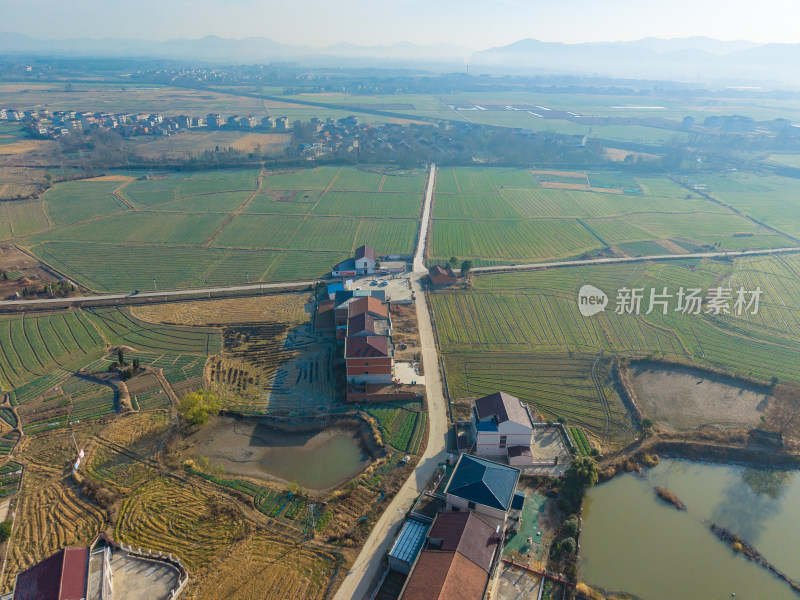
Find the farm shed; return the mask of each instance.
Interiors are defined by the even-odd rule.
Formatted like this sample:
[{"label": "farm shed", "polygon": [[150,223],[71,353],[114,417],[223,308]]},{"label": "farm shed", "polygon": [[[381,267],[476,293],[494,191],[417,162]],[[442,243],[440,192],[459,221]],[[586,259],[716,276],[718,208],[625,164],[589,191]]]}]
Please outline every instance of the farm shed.
[{"label": "farm shed", "polygon": [[388,555],[388,564],[390,569],[406,574],[409,573],[424,543],[430,525],[414,519],[408,519],[403,526]]}]

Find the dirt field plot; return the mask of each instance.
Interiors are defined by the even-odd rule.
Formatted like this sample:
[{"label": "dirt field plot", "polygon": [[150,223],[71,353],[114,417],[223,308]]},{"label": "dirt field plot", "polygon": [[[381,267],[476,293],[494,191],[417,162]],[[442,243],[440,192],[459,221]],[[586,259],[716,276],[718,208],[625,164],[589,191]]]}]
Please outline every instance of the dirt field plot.
[{"label": "dirt field plot", "polygon": [[274,153],[282,150],[291,142],[291,135],[278,133],[258,134],[233,131],[196,131],[188,130],[167,139],[149,139],[137,138],[133,139],[134,151],[139,155],[150,159],[165,156],[172,158],[187,158],[200,155],[208,151],[214,151],[218,148],[223,151],[229,148],[243,152]]},{"label": "dirt field plot", "polygon": [[173,553],[182,559],[190,569],[195,570],[207,566],[217,553],[246,535],[247,525],[240,513],[230,501],[215,497],[196,487],[170,478],[159,477],[142,484],[123,502],[115,527],[114,535],[116,540],[139,547]]},{"label": "dirt field plot", "polygon": [[87,544],[105,527],[106,515],[93,505],[82,501],[74,486],[52,479],[51,472],[41,473],[34,467],[29,467],[26,473],[24,487],[16,502],[14,541],[8,553],[8,562],[5,572],[3,588],[8,589],[16,573],[29,567],[65,546]]},{"label": "dirt field plot", "polygon": [[108,482],[123,489],[130,490],[156,475],[157,471],[138,460],[136,456],[151,457],[161,448],[169,423],[169,416],[164,413],[150,413],[128,415],[115,421],[104,429],[99,440],[93,443],[88,454],[86,473],[99,481]]},{"label": "dirt field plot", "polygon": [[249,298],[186,302],[132,307],[132,314],[142,320],[157,323],[194,326],[236,324],[247,322],[272,321],[284,323],[300,323],[308,320],[304,309],[308,295],[289,293]]},{"label": "dirt field plot", "polygon": [[201,582],[189,587],[187,595],[198,600],[216,600],[220,598],[236,598],[242,600],[282,600],[286,598],[322,599],[326,597],[327,588],[336,572],[337,559],[332,554],[306,546],[298,545],[295,541],[265,530],[258,529],[245,539],[233,545],[211,567],[199,574]]},{"label": "dirt field plot", "polygon": [[694,428],[706,424],[737,426],[749,428],[757,426],[769,403],[770,395],[763,390],[735,382],[731,379],[694,369],[664,366],[642,363],[631,368],[630,380],[641,410],[657,424],[663,427],[681,430]]}]

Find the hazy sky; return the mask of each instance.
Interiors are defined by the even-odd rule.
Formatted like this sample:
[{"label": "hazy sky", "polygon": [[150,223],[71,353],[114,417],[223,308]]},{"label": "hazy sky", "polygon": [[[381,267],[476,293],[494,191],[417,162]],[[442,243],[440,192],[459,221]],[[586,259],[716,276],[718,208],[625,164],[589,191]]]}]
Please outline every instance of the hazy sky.
[{"label": "hazy sky", "polygon": [[322,46],[344,41],[362,45],[370,45],[409,41],[422,44],[439,42],[482,49],[529,37],[547,41],[565,42],[635,40],[644,37],[682,37],[700,35],[726,40],[746,39],[758,42],[800,42],[800,0],[565,0],[557,3],[552,0],[139,0],[0,0],[0,30],[47,38],[124,37],[159,40],[181,37],[196,38],[211,34],[235,38],[261,36],[296,45]]}]

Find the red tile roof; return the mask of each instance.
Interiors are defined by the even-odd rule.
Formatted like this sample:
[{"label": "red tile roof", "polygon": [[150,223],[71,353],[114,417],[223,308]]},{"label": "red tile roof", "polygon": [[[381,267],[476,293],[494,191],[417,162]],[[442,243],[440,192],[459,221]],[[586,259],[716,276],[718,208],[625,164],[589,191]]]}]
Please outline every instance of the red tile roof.
[{"label": "red tile roof", "polygon": [[355,254],[355,260],[366,258],[371,260],[375,260],[375,249],[367,245],[364,245],[356,249]]},{"label": "red tile roof", "polygon": [[374,333],[376,332],[375,327],[375,318],[367,312],[351,317],[348,321],[348,334],[352,335],[366,331]]},{"label": "red tile roof", "polygon": [[409,578],[400,600],[482,600],[488,581],[488,573],[459,553],[433,550],[423,550]]},{"label": "red tile roof", "polygon": [[372,313],[375,316],[386,318],[390,317],[389,316],[388,306],[380,300],[370,296],[356,298],[348,305],[348,317],[351,318],[366,312]]},{"label": "red tile roof", "polygon": [[368,336],[366,337],[350,337],[346,339],[345,346],[345,358],[369,358],[386,357],[390,356],[389,351],[388,337]]},{"label": "red tile roof", "polygon": [[436,265],[429,268],[429,277],[434,284],[454,283],[458,280],[453,270],[448,266],[444,267]]},{"label": "red tile roof", "polygon": [[85,597],[87,582],[89,551],[87,547],[71,547],[62,550],[44,560],[18,575],[13,600],[80,600]]},{"label": "red tile roof", "polygon": [[445,551],[457,551],[489,573],[492,561],[498,545],[498,539],[495,535],[495,529],[484,521],[476,514],[469,511],[439,513],[436,518],[428,534],[428,538],[432,541],[442,540],[440,550]]}]

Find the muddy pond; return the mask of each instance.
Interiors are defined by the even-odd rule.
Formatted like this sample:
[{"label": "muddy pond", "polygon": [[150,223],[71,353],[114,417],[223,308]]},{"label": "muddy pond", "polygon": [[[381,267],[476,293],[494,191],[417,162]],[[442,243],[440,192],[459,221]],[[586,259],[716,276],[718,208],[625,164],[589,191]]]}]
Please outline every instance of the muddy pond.
[{"label": "muddy pond", "polygon": [[262,420],[221,416],[210,419],[209,423],[189,438],[190,447],[188,453],[192,458],[207,457],[210,467],[223,467],[226,474],[275,478],[288,482],[295,482],[303,487],[313,490],[325,490],[343,483],[361,471],[371,462],[371,458],[361,444],[359,435],[355,428],[341,427],[331,427],[321,431],[299,432],[286,432],[277,430]]},{"label": "muddy pond", "polygon": [[[625,474],[590,489],[584,505],[584,527],[580,538],[581,576],[589,584],[608,590],[625,591],[646,600],[710,600],[735,598],[739,600],[790,600],[798,597],[788,586],[763,568],[747,560],[718,539],[709,529],[710,521],[726,528],[754,546],[769,562],[796,581],[800,576],[800,473],[677,460],[663,460],[658,466],[641,475]],[[653,486],[665,487],[687,505],[687,511],[679,511],[656,498]]]}]

